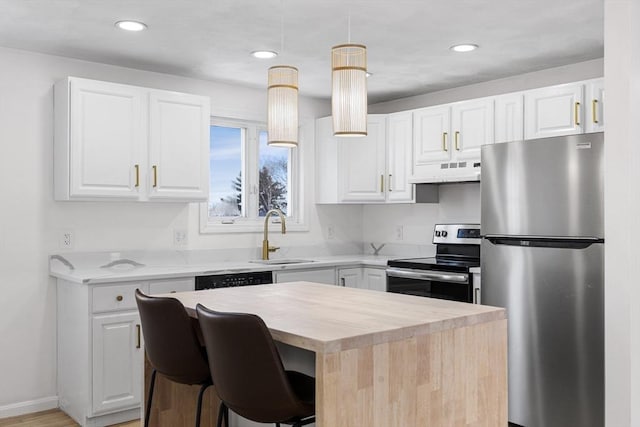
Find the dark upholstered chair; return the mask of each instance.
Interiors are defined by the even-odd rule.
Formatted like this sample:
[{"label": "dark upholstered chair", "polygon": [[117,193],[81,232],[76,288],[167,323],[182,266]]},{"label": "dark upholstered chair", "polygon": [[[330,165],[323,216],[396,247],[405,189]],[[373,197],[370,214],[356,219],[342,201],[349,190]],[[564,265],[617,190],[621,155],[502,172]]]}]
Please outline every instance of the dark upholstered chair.
[{"label": "dark upholstered chair", "polygon": [[315,379],[299,372],[285,370],[272,337],[263,320],[256,315],[240,313],[223,313],[212,311],[199,304],[196,309],[207,351],[212,377],[222,404],[218,419],[218,427],[222,426],[222,414],[228,414],[228,408],[243,417],[256,422],[294,425],[296,427],[307,425],[315,421]]},{"label": "dark upholstered chair", "polygon": [[192,385],[201,385],[197,403],[195,427],[199,427],[200,422],[203,393],[212,383],[205,349],[201,346],[191,320],[182,304],[174,298],[156,297],[150,297],[136,289],[136,300],[140,315],[147,357],[153,369],[149,389],[145,417],[145,427],[149,425],[150,413],[156,376],[157,372],[172,381],[183,384]]}]

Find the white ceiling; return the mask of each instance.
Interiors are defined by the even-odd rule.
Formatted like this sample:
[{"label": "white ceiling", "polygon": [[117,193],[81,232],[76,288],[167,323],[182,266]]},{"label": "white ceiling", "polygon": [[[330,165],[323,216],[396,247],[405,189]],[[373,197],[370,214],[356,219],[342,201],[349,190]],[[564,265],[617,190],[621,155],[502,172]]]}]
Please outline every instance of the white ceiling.
[{"label": "white ceiling", "polygon": [[[300,94],[325,98],[330,96],[330,47],[347,41],[350,14],[352,42],[367,44],[368,68],[374,74],[368,81],[370,103],[438,90],[603,57],[603,18],[604,0],[342,0],[0,0],[0,46],[30,50],[123,66],[257,87],[265,87],[268,67],[281,64],[297,66],[300,71]],[[116,29],[113,23],[124,18],[144,21],[150,27],[142,33],[131,33]],[[275,60],[256,60],[248,54],[260,48],[281,51],[281,19],[284,23],[284,51]],[[463,42],[477,43],[481,49],[465,54],[450,52],[449,46]]]}]

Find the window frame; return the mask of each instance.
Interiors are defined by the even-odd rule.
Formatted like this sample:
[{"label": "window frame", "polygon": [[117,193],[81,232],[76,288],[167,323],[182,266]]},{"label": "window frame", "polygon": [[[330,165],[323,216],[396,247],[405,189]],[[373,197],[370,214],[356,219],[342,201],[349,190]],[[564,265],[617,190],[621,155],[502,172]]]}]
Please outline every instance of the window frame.
[{"label": "window frame", "polygon": [[[267,130],[266,123],[260,121],[236,119],[212,116],[210,126],[236,127],[244,129],[244,137],[241,148],[243,199],[242,209],[244,216],[236,217],[209,217],[209,200],[200,204],[200,230],[201,234],[226,233],[257,233],[263,231],[264,223],[264,217],[260,217],[258,211],[260,143],[259,138],[260,132]],[[287,210],[293,214],[286,217],[287,231],[309,231],[306,222],[302,187],[304,182],[300,169],[302,158],[301,144],[296,148],[289,149],[289,165],[287,173],[289,182],[288,208]],[[279,224],[280,220],[278,216],[272,216],[269,222]]]}]

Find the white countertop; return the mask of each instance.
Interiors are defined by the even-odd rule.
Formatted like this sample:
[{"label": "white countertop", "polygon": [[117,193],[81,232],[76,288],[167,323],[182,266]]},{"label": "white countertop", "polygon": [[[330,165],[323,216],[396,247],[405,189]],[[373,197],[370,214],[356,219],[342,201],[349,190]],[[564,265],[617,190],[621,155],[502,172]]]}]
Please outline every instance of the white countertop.
[{"label": "white countertop", "polygon": [[54,277],[72,282],[90,284],[138,280],[149,280],[217,274],[223,274],[244,272],[275,271],[322,268],[328,268],[342,266],[386,267],[387,261],[398,256],[379,255],[379,256],[359,254],[360,255],[344,255],[313,257],[303,257],[314,261],[293,264],[275,265],[268,265],[243,261],[222,261],[207,263],[200,262],[192,265],[189,261],[179,262],[175,259],[160,259],[150,262],[141,262],[144,266],[134,266],[126,264],[107,268],[103,268],[96,264],[88,266],[76,266],[73,270],[58,259],[51,259],[50,264],[50,275]]}]

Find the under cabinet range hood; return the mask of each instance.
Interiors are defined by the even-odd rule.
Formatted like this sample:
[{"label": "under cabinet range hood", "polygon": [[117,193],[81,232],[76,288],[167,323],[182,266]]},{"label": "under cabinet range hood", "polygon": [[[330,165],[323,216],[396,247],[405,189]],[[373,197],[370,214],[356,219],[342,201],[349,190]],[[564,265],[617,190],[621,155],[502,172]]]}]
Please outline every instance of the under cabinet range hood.
[{"label": "under cabinet range hood", "polygon": [[443,163],[430,165],[423,167],[420,175],[413,175],[408,178],[409,183],[419,184],[424,183],[430,184],[435,183],[475,182],[480,181],[480,160],[475,161],[445,162]]}]

